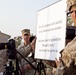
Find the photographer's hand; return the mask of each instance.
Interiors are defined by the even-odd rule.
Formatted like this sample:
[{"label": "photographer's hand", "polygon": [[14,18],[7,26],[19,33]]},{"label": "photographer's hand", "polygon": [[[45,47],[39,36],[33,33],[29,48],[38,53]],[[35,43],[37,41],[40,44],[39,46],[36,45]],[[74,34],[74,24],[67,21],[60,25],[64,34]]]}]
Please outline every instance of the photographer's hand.
[{"label": "photographer's hand", "polygon": [[33,50],[35,50],[36,38],[37,40],[36,36],[34,39],[30,44]]}]

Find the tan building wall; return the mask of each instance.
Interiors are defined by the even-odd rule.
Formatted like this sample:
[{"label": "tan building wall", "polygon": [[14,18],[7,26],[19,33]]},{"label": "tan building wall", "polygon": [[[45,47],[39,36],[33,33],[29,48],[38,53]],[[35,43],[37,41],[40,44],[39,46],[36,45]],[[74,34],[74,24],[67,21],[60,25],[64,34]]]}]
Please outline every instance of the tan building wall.
[{"label": "tan building wall", "polygon": [[1,32],[0,30],[0,43],[4,43],[9,41],[8,40],[11,36]]}]

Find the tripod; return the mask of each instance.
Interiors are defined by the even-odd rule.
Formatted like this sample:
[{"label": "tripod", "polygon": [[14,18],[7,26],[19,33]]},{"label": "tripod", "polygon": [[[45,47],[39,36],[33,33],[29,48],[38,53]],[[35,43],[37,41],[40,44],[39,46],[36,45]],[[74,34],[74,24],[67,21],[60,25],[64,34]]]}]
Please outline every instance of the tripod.
[{"label": "tripod", "polygon": [[8,63],[6,63],[5,68],[5,72],[4,70],[3,75],[22,75],[22,73],[20,69],[18,61],[17,54],[20,54],[20,56],[26,60],[30,65],[32,68],[36,70],[38,68],[36,68],[26,59],[25,59],[26,58],[22,56],[22,54],[17,51],[15,45],[15,40],[11,39],[6,43],[0,43],[0,49],[2,50],[3,49],[7,49]]},{"label": "tripod", "polygon": [[[8,52],[8,55],[9,55],[9,59],[8,59],[8,62],[7,65],[5,65],[5,71],[4,72],[3,75],[22,75],[22,73],[19,66],[18,59],[16,55],[15,52],[13,52],[13,50],[8,50],[7,52]],[[46,72],[45,72],[45,66],[44,63],[42,62],[42,60],[39,60],[39,62],[37,63],[37,67],[33,66],[26,58],[21,55],[21,53],[20,53],[16,50],[16,53],[20,54],[21,57],[25,59],[35,71],[34,75],[36,75],[36,72],[38,72],[39,73],[39,75],[41,75],[41,71],[43,71],[44,72],[44,75],[46,75]],[[11,54],[8,51],[12,51],[11,53],[13,53]],[[14,54],[14,55],[13,54]],[[10,56],[11,55],[11,56]]]},{"label": "tripod", "polygon": [[22,75],[22,73],[19,67],[18,59],[16,54],[19,53],[17,54],[21,54],[19,55],[23,57],[21,58],[24,58],[30,65],[33,69],[39,72],[39,75],[41,75],[41,70],[44,70],[44,74],[46,75],[45,73],[44,66],[44,65],[41,60],[39,63],[38,61],[37,68],[29,62],[26,58],[21,55],[22,54],[18,52],[15,47],[15,40],[11,39],[6,43],[0,43],[0,47],[1,51],[3,49],[8,49],[7,52],[8,60],[8,64],[7,62],[5,66],[5,70],[3,74],[4,75]]},{"label": "tripod", "polygon": [[33,75],[37,75],[36,74],[37,71],[39,75],[41,75],[41,71],[43,71],[44,75],[46,75],[45,68],[45,66],[43,62],[42,61],[41,59],[37,64],[37,70],[35,70],[35,74]]},{"label": "tripod", "polygon": [[[5,70],[3,73],[3,75],[22,75],[22,73],[19,66],[18,60],[16,56],[16,54],[11,55],[13,54],[8,55],[10,56],[7,63],[6,64],[5,66],[4,64]],[[9,53],[8,52],[8,54],[9,54]],[[13,56],[14,56],[14,57],[13,58]]]},{"label": "tripod", "polygon": [[[11,58],[11,57],[13,57],[13,56],[10,56],[8,60],[8,63],[9,65],[5,65],[5,69],[7,69],[4,71],[3,75],[22,75],[22,73],[19,66],[18,60],[16,56],[14,56],[14,57],[16,57],[16,58]],[[26,60],[35,71],[37,68],[34,67],[24,56],[23,57],[21,53],[18,52],[16,49],[16,53],[18,53],[22,58],[24,58],[24,60]],[[11,53],[10,55],[12,55]],[[14,63],[13,63],[14,60]],[[12,52],[13,53],[13,52]],[[16,55],[16,54],[15,54]],[[10,59],[11,58],[11,59]]]},{"label": "tripod", "polygon": [[[19,53],[21,57],[25,59],[24,60],[28,62],[29,64],[35,71],[34,75],[36,75],[37,71],[39,74],[40,75],[41,75],[41,71],[45,72],[44,73],[44,75],[46,75],[45,68],[46,68],[43,62],[41,61],[43,60],[39,60],[39,62],[37,62],[37,67],[33,66],[26,58],[21,55],[22,54],[17,51],[18,55]],[[36,61],[35,60],[35,62],[36,62]]]},{"label": "tripod", "polygon": [[[25,59],[24,60],[28,62],[29,64],[35,71],[34,75],[36,75],[37,71],[39,74],[40,75],[41,75],[41,72],[43,69],[44,75],[46,75],[45,68],[46,68],[43,62],[41,61],[43,60],[39,60],[39,62],[37,62],[37,67],[33,66],[23,55],[22,57],[22,54],[17,51],[18,55],[19,53],[21,57]],[[35,62],[36,62],[36,61],[35,60]]]}]

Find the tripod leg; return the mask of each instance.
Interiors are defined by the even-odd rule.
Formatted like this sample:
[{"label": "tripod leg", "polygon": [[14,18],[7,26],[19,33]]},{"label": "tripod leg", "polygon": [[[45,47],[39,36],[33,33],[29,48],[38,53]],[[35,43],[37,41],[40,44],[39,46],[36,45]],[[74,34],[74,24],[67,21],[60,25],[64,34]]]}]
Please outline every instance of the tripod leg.
[{"label": "tripod leg", "polygon": [[43,69],[44,73],[44,75],[46,75],[46,71],[47,70]]},{"label": "tripod leg", "polygon": [[38,75],[41,75],[41,71],[43,71],[43,74],[46,75],[45,67],[43,62],[42,61],[41,59],[40,61],[40,74]]},{"label": "tripod leg", "polygon": [[3,75],[6,75],[6,72],[4,70]]},{"label": "tripod leg", "polygon": [[41,69],[39,72],[39,75],[41,75]]},{"label": "tripod leg", "polygon": [[36,69],[34,74],[35,75],[36,75]]},{"label": "tripod leg", "polygon": [[16,74],[14,75],[22,75],[22,72],[19,66],[19,63],[17,57],[16,59]]},{"label": "tripod leg", "polygon": [[41,63],[38,63],[37,67],[39,75],[41,75]]}]

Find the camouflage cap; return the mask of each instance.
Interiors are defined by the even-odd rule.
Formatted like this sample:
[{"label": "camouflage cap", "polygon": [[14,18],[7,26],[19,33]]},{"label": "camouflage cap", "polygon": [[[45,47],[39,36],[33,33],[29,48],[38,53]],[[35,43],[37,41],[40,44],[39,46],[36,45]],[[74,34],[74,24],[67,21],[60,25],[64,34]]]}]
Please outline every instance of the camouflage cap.
[{"label": "camouflage cap", "polygon": [[21,31],[23,35],[26,34],[30,34],[30,29],[24,29]]},{"label": "camouflage cap", "polygon": [[76,5],[76,0],[67,0],[67,11],[69,11],[72,6],[75,5]]}]

